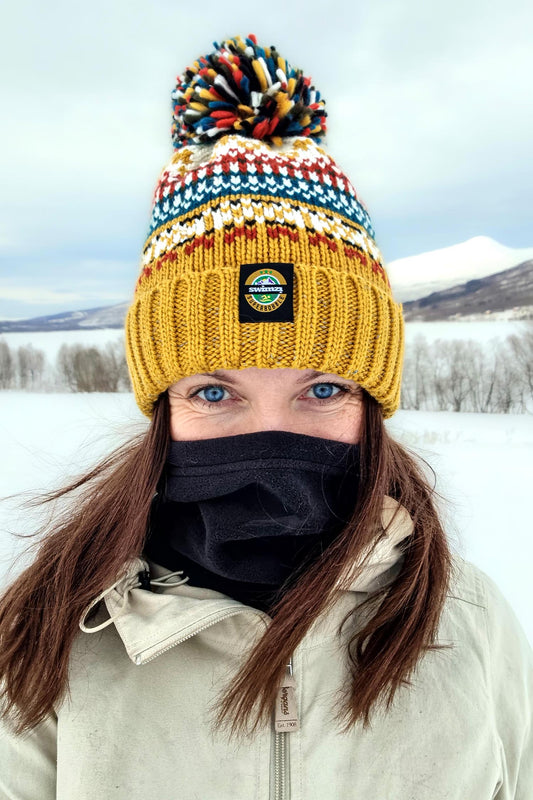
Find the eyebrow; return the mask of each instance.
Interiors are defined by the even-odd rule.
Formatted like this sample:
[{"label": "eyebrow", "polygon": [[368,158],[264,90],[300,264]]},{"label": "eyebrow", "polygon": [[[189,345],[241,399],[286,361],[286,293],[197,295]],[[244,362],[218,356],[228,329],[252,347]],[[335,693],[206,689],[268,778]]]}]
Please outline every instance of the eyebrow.
[{"label": "eyebrow", "polygon": [[[238,382],[238,378],[230,376],[222,370],[218,370],[208,373],[198,373],[198,376],[210,377],[225,381],[230,384],[234,384]],[[312,371],[299,378],[296,382],[296,384],[301,384],[317,377],[327,375],[328,373],[312,370]]]}]

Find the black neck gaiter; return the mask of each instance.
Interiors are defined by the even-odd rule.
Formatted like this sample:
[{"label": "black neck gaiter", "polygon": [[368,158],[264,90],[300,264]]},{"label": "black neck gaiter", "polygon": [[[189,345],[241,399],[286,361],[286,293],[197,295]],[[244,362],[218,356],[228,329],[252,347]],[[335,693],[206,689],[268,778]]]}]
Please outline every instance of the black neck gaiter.
[{"label": "black neck gaiter", "polygon": [[357,497],[358,477],[358,445],[284,431],[263,431],[254,433],[192,441],[175,441],[171,443],[160,490],[154,504],[146,553],[152,560],[171,570],[183,569],[191,584],[215,589],[251,605],[267,609],[294,571],[313,562],[335,538],[350,518]]}]

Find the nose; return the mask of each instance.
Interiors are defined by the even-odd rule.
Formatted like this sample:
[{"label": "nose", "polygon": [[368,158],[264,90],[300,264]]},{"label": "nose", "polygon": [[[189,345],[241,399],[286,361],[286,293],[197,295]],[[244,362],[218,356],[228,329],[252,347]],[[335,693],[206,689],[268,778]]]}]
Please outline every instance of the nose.
[{"label": "nose", "polygon": [[262,431],[277,430],[299,432],[296,417],[287,406],[285,406],[277,402],[262,402],[253,404],[245,418],[239,421],[243,428],[243,433],[250,433]]},{"label": "nose", "polygon": [[290,414],[275,413],[273,414],[257,414],[250,418],[248,422],[241,427],[245,428],[242,433],[250,433],[262,431],[278,430],[298,432],[297,427],[294,421],[290,419]]}]

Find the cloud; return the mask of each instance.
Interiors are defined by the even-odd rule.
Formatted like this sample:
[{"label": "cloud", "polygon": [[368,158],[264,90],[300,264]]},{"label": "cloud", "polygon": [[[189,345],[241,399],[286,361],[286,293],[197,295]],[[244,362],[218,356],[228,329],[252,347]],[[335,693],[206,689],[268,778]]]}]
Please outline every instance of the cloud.
[{"label": "cloud", "polygon": [[136,276],[136,272],[129,263],[110,259],[83,259],[79,261],[72,260],[68,265],[69,274],[77,276],[72,282],[73,291],[60,287],[66,283],[65,277],[66,265],[50,264],[42,261],[33,263],[28,266],[22,279],[18,281],[14,278],[5,278],[0,281],[0,300],[41,306],[60,305],[67,309],[69,303],[87,307],[91,304],[122,302],[132,293]]},{"label": "cloud", "polygon": [[0,300],[6,300],[23,302],[34,305],[42,305],[52,303],[68,303],[77,302],[82,299],[78,293],[56,292],[45,287],[11,286],[4,286],[0,285]]},{"label": "cloud", "polygon": [[5,222],[0,222],[0,253],[11,253],[16,247],[16,242],[13,236],[13,231],[8,228]]}]

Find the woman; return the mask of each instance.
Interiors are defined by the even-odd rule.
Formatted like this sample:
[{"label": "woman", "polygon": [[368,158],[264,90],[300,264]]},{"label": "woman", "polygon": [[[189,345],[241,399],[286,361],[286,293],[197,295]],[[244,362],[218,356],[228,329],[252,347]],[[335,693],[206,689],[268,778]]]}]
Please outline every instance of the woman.
[{"label": "woman", "polygon": [[137,402],[152,421],[147,432],[55,497],[72,494],[74,503],[43,540],[36,560],[3,596],[0,623],[4,717],[0,737],[0,798],[12,800],[230,798],[336,798],[526,800],[533,793],[531,721],[532,662],[530,650],[512,612],[492,582],[475,567],[451,556],[428,483],[412,457],[387,435],[383,423],[398,407],[403,345],[402,309],[394,302],[368,214],[348,179],[317,141],[325,131],[325,105],[307,77],[251,37],[226,41],[180,76],[174,95],[174,156],[159,176],[139,280],[126,325],[128,363]]}]

